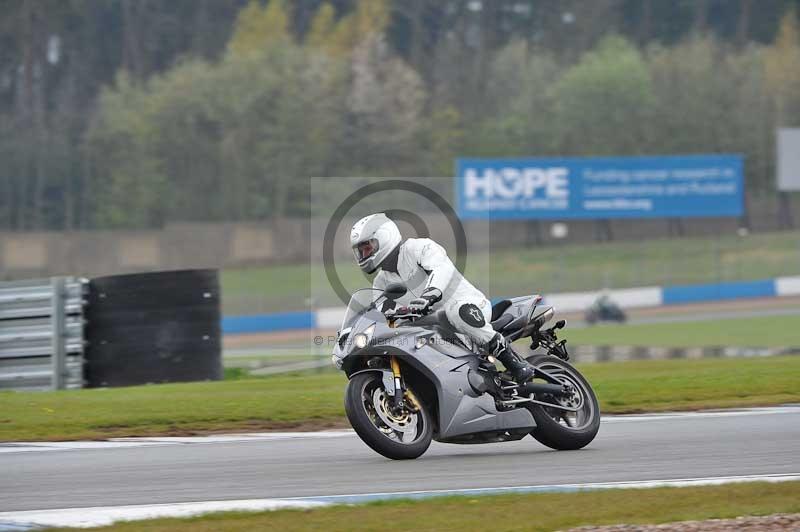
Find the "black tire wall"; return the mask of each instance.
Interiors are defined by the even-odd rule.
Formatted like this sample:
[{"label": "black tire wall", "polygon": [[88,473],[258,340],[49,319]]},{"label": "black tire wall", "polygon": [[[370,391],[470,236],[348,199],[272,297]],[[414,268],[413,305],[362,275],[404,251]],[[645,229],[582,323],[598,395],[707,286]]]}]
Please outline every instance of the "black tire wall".
[{"label": "black tire wall", "polygon": [[85,354],[84,378],[88,387],[124,386],[149,383],[179,382],[222,379],[220,311],[220,290],[217,270],[184,270],[103,277],[91,280],[89,298],[85,315],[87,320],[86,337],[88,344]]}]

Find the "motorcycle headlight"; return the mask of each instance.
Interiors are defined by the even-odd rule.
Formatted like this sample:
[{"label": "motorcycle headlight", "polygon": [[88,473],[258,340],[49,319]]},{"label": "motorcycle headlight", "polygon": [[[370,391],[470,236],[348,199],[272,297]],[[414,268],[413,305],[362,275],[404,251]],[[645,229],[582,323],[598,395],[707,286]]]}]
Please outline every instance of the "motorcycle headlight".
[{"label": "motorcycle headlight", "polygon": [[365,348],[368,342],[368,337],[364,334],[362,333],[358,333],[354,338],[354,345],[358,348]]},{"label": "motorcycle headlight", "polygon": [[371,339],[375,329],[375,325],[374,323],[362,332],[357,334],[353,338],[353,342],[355,347],[359,349],[366,347]]}]

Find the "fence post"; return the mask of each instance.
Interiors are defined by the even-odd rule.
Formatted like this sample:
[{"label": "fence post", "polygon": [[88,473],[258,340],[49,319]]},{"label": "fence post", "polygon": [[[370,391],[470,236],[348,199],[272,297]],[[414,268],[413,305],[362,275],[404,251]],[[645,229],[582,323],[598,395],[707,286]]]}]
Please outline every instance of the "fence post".
[{"label": "fence post", "polygon": [[65,304],[64,299],[65,293],[65,281],[63,277],[55,277],[51,279],[51,289],[52,293],[51,306],[52,358],[52,389],[56,390],[64,389],[67,375],[66,368],[65,329]]}]

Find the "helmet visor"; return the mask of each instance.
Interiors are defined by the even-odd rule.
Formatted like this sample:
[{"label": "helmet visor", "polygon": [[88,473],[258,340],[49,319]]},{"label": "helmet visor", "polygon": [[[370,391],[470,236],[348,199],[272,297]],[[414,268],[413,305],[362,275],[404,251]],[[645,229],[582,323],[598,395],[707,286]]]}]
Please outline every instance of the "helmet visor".
[{"label": "helmet visor", "polygon": [[361,242],[352,247],[353,249],[356,260],[360,263],[374,255],[378,251],[379,247],[378,240],[373,238],[363,242]]}]

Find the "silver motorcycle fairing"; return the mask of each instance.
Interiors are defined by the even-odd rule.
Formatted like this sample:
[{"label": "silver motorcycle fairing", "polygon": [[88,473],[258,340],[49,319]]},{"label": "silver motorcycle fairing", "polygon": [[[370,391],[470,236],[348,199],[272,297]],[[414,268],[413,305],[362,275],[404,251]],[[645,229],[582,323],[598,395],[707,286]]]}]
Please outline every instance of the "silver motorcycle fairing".
[{"label": "silver motorcycle fairing", "polygon": [[[485,433],[489,437],[507,431],[529,431],[536,427],[533,417],[525,407],[498,412],[493,395],[479,392],[470,384],[469,373],[486,371],[479,368],[480,360],[478,355],[454,343],[446,343],[440,332],[431,333],[431,329],[415,326],[391,328],[385,323],[377,322],[370,347],[349,352],[344,358],[354,357],[395,356],[417,370],[432,383],[436,390],[438,403],[438,429],[435,439],[439,441],[455,440],[466,435]],[[344,368],[354,367],[359,369],[348,374],[349,378],[362,371],[389,371],[378,368],[363,370],[363,365],[345,364]],[[416,339],[421,336],[433,337],[434,343],[426,342],[420,348],[416,349]],[[360,321],[353,326],[353,332],[365,329],[369,324]],[[440,350],[441,345],[447,345],[447,349]]]},{"label": "silver motorcycle fairing", "polygon": [[531,414],[526,408],[519,408],[506,411],[497,411],[494,397],[490,394],[477,392],[469,382],[469,372],[484,371],[478,369],[479,357],[475,356],[467,361],[462,358],[445,365],[435,368],[435,375],[438,380],[435,384],[439,395],[439,432],[436,440],[443,441],[469,434],[505,431],[525,428],[528,432],[537,426]]},{"label": "silver motorcycle fairing", "polygon": [[391,370],[380,368],[368,368],[353,373],[347,378],[351,379],[357,375],[371,372],[380,373],[382,376],[382,382],[385,390],[388,395],[393,397],[396,393],[394,377]]}]

